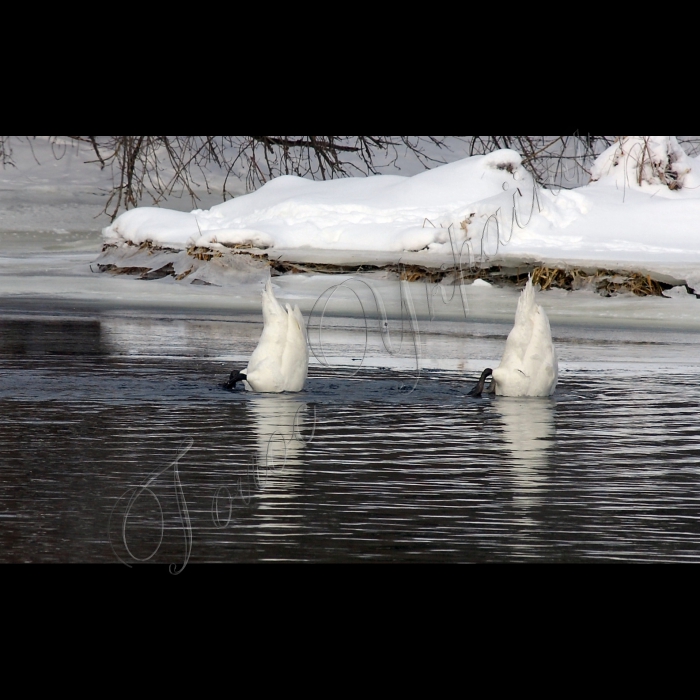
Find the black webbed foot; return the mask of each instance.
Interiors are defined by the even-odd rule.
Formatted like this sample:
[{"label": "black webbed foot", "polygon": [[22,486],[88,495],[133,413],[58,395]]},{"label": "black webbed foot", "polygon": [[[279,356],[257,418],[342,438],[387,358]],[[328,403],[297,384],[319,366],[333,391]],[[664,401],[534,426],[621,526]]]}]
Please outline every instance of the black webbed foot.
[{"label": "black webbed foot", "polygon": [[[483,371],[478,382],[468,393],[469,396],[480,397],[483,391],[485,382],[488,376],[492,375],[492,368],[487,368],[483,370]],[[492,378],[491,383],[486,393],[493,393],[495,390],[495,385]]]},{"label": "black webbed foot", "polygon": [[241,382],[246,379],[246,373],[237,370],[233,370],[230,374],[228,381],[222,385],[224,389],[231,391],[235,391],[237,382]]}]

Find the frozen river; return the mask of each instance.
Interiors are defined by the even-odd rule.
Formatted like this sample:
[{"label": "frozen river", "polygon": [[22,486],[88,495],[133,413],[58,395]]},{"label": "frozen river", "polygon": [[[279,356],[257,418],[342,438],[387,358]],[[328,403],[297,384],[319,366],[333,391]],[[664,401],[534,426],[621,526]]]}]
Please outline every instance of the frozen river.
[{"label": "frozen river", "polygon": [[[700,561],[700,301],[680,295],[671,299],[601,298],[589,293],[542,293],[538,298],[549,314],[560,363],[560,384],[549,399],[470,398],[466,395],[483,367],[497,365],[513,317],[517,292],[478,286],[443,300],[444,290],[367,275],[338,289],[327,305],[328,289],[344,280],[322,275],[275,278],[281,300],[299,302],[308,320],[313,355],[307,388],[300,394],[266,395],[224,391],[220,386],[232,369],[243,367],[261,332],[258,289],[186,288],[168,281],[138,281],[89,272],[96,253],[96,234],[36,235],[28,240],[0,233],[0,562],[108,562],[172,564],[174,572],[196,562],[306,561],[473,562]],[[382,299],[387,318],[373,306],[371,289]]]}]

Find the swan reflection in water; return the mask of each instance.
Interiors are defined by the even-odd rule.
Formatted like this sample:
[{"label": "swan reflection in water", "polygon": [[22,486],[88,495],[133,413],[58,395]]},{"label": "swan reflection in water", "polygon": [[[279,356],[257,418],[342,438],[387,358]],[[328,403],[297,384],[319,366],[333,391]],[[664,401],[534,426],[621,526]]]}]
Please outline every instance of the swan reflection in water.
[{"label": "swan reflection in water", "polygon": [[247,404],[253,423],[256,436],[255,482],[259,489],[276,492],[280,496],[290,496],[289,491],[299,484],[300,469],[303,465],[303,454],[307,443],[311,438],[301,434],[307,427],[309,409],[306,403],[298,401],[298,397],[285,394],[259,394],[251,397]]},{"label": "swan reflection in water", "polygon": [[549,448],[553,446],[555,433],[552,401],[544,398],[516,398],[497,396],[493,403],[493,408],[498,414],[498,419],[503,429],[503,434],[511,456],[509,468],[509,477],[513,484],[515,493],[514,500],[517,505],[528,511],[541,504],[541,491],[547,485],[549,460]]},{"label": "swan reflection in water", "polygon": [[302,483],[305,449],[314,434],[307,429],[312,427],[315,414],[313,410],[309,413],[309,407],[296,396],[288,394],[259,394],[251,397],[247,403],[256,433],[253,497],[254,522],[251,534],[269,544],[277,541],[279,548],[275,550],[274,559],[284,560],[284,547],[296,548],[302,522],[293,501],[302,495]]}]

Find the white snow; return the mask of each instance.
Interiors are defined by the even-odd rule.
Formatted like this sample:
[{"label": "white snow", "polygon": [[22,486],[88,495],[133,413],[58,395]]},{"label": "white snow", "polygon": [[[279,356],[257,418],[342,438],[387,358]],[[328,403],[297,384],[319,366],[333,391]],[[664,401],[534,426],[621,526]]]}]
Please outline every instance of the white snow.
[{"label": "white snow", "polygon": [[[68,150],[61,160],[55,162],[47,140],[32,141],[32,150],[20,143],[13,154],[17,167],[0,169],[0,297],[39,296],[145,307],[161,304],[173,308],[206,308],[259,313],[260,292],[268,274],[267,263],[237,250],[276,259],[356,265],[391,263],[449,265],[479,262],[515,265],[522,262],[650,272],[676,286],[669,299],[628,297],[605,299],[588,292],[549,291],[538,295],[553,324],[591,323],[612,327],[619,318],[628,323],[665,323],[680,328],[700,328],[700,301],[686,292],[683,281],[700,293],[700,161],[684,153],[675,137],[626,137],[598,157],[590,183],[571,190],[537,188],[514,150],[499,150],[484,156],[462,157],[424,172],[409,168],[410,175],[391,174],[320,181],[282,175],[255,191],[218,204],[214,195],[203,196],[208,207],[188,211],[185,200],[169,199],[163,207],[143,206],[124,212],[111,224],[101,212],[112,177],[90,161],[90,154]],[[446,284],[411,283],[413,302],[419,319],[511,318],[518,294],[479,282],[457,288]],[[274,277],[275,291],[281,300],[297,302],[306,315],[324,291],[346,278],[312,273]],[[172,277],[148,281],[96,273],[95,261],[153,269],[171,262],[177,275],[194,266],[187,248],[202,246],[222,253],[222,257],[195,262],[193,272],[178,282]],[[388,314],[401,312],[401,295],[395,278],[375,272],[371,283],[385,298]],[[335,295],[331,304],[337,313],[360,313],[354,290]],[[137,246],[147,241],[169,250],[158,253]],[[101,256],[102,243],[117,244]]]},{"label": "white snow", "polygon": [[[628,137],[600,155],[593,169],[594,180],[573,190],[550,190],[535,186],[516,151],[503,150],[459,160],[409,177],[387,175],[316,182],[294,176],[277,177],[254,192],[206,209],[183,212],[144,206],[124,213],[103,230],[105,241],[118,244],[150,242],[179,249],[195,246],[239,245],[274,251],[311,250],[406,253],[420,251],[428,260],[435,255],[461,255],[462,261],[486,260],[498,255],[620,264],[645,262],[654,266],[681,265],[685,274],[700,280],[694,269],[700,264],[700,181],[698,160],[685,155],[674,137]],[[642,153],[651,154],[640,166]]]}]

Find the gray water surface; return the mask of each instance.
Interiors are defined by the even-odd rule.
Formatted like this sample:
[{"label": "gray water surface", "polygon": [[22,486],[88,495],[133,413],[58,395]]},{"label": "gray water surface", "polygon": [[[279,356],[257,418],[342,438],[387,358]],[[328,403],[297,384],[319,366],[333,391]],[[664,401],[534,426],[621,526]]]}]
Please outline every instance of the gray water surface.
[{"label": "gray water surface", "polygon": [[0,562],[146,562],[172,566],[173,573],[196,562],[673,562],[700,561],[700,391],[695,334],[565,332],[556,339],[561,363],[560,385],[548,399],[468,398],[483,363],[498,355],[509,328],[486,324],[472,326],[469,334],[423,333],[419,360],[410,341],[382,367],[382,347],[376,343],[359,368],[357,351],[365,335],[353,327],[327,335],[329,365],[312,364],[305,392],[269,396],[221,388],[231,369],[242,368],[260,333],[260,323],[206,318],[142,318],[17,313],[0,316]]}]

